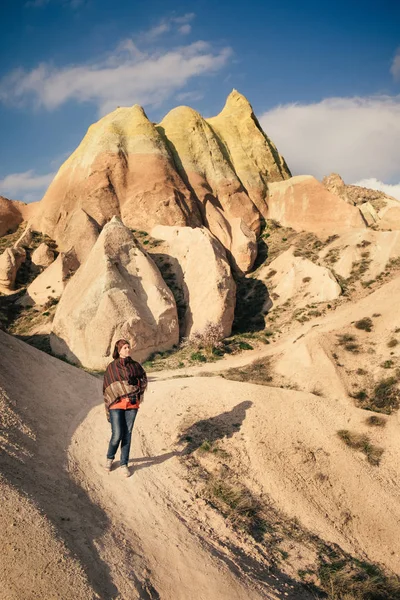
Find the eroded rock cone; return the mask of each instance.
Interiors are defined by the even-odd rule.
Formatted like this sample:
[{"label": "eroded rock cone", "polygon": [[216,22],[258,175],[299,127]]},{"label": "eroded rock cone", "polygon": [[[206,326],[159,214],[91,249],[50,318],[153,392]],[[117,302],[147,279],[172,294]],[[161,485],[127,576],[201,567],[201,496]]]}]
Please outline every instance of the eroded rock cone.
[{"label": "eroded rock cone", "polygon": [[266,216],[267,212],[267,206],[268,182],[282,181],[292,176],[284,159],[279,153],[273,143],[262,129],[254,113],[251,105],[245,97],[234,89],[228,97],[224,108],[219,115],[207,120],[218,137],[223,151],[225,150],[238,177],[246,190],[248,195],[258,209],[261,215]]},{"label": "eroded rock cone", "polygon": [[187,338],[194,332],[202,334],[210,323],[220,329],[222,338],[230,335],[234,316],[236,286],[231,273],[231,269],[222,244],[205,228],[198,228],[158,226],[152,230],[152,236],[165,241],[167,249],[165,253],[158,255],[168,273],[173,274],[177,294],[181,300],[178,306],[178,312],[180,312],[181,336]]},{"label": "eroded rock cone", "polygon": [[15,282],[18,270],[26,259],[26,253],[24,249],[19,247],[15,248],[7,248],[0,256],[0,292],[9,294],[14,290]]},{"label": "eroded rock cone", "polygon": [[51,346],[56,353],[92,369],[104,369],[110,360],[114,344],[120,337],[129,340],[134,348],[133,355],[137,360],[143,360],[153,352],[168,349],[179,342],[179,330],[176,306],[173,296],[150,257],[140,248],[129,229],[117,218],[113,218],[104,228],[86,261],[78,270],[65,289],[56,311],[51,338]]},{"label": "eroded rock cone", "polygon": [[23,217],[20,209],[23,203],[12,201],[0,195],[0,237],[8,233],[16,230],[19,224],[23,222]]},{"label": "eroded rock cone", "polygon": [[234,90],[220,115],[207,121],[189,107],[182,107],[172,110],[158,126],[150,122],[141,107],[119,108],[91,126],[81,144],[60,169],[41,202],[35,208],[30,217],[33,229],[46,233],[56,241],[62,252],[74,247],[80,262],[85,259],[97,236],[95,229],[101,229],[113,215],[118,215],[126,226],[149,232],[155,225],[184,226],[206,226],[224,245],[232,265],[239,271],[246,272],[252,267],[256,254],[256,238],[266,211],[267,182],[281,180],[291,175],[284,161],[272,143],[262,131],[248,101]]}]

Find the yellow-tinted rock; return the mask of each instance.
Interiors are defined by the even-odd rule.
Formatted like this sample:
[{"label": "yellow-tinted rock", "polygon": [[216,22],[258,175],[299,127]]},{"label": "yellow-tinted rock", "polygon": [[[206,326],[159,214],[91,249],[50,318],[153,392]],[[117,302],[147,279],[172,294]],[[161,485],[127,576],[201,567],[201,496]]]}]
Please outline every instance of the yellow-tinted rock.
[{"label": "yellow-tinted rock", "polygon": [[207,120],[218,137],[222,147],[249,196],[257,207],[262,215],[266,217],[267,209],[266,199],[268,190],[268,182],[280,181],[289,178],[291,174],[284,159],[278,152],[274,144],[263,131],[256,117],[250,104],[246,98],[234,89],[228,97],[224,108],[219,115]]},{"label": "yellow-tinted rock", "polygon": [[[180,107],[172,110],[163,120],[158,127],[168,142],[182,177],[193,191],[201,206],[204,220],[209,229],[223,244],[232,255],[235,265],[240,271],[247,271],[252,265],[252,247],[255,241],[254,234],[259,233],[261,222],[260,213],[244,189],[231,164],[222,151],[221,145],[211,126],[195,111],[187,107]],[[242,220],[244,224],[243,229],[232,226],[237,219]],[[235,239],[236,231],[240,234],[240,240]],[[247,237],[246,243],[242,237]],[[247,242],[248,249],[244,250]],[[239,245],[241,250],[237,252]]]}]

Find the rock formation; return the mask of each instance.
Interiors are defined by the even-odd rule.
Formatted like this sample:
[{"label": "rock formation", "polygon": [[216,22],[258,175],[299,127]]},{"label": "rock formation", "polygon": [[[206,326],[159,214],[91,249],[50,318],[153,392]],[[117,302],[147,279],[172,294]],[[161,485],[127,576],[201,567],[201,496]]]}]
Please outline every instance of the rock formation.
[{"label": "rock formation", "polygon": [[8,233],[16,230],[19,224],[23,221],[23,217],[20,208],[23,204],[19,202],[12,201],[0,195],[0,237]]},{"label": "rock formation", "polygon": [[268,182],[280,181],[289,178],[291,174],[284,159],[278,152],[274,144],[263,131],[256,117],[250,104],[244,96],[233,89],[227,100],[225,107],[217,117],[206,119],[218,137],[222,151],[226,157],[231,163],[239,179],[245,188],[249,196],[261,214],[265,217],[267,213],[267,205],[266,201],[268,189]]},{"label": "rock formation", "polygon": [[52,249],[43,241],[36,249],[32,254],[31,259],[33,265],[40,267],[48,267],[54,260],[54,253]]},{"label": "rock formation", "polygon": [[301,308],[311,303],[331,301],[341,295],[341,289],[334,276],[330,270],[302,257],[293,255],[293,249],[290,248],[257,273],[257,278],[266,280],[269,292],[272,296],[274,305],[278,306],[288,301],[297,309]]},{"label": "rock formation", "polygon": [[152,236],[165,241],[166,245],[158,258],[168,265],[167,269],[172,272],[178,292],[181,298],[181,313],[180,317],[182,337],[188,338],[194,332],[203,333],[208,322],[220,326],[224,337],[230,336],[233,321],[235,304],[235,285],[225,251],[221,243],[205,228],[199,228],[158,226],[152,230]]},{"label": "rock formation", "polygon": [[346,185],[343,180],[338,174],[333,173],[323,178],[322,183],[328,190],[344,199],[350,203],[359,207],[366,221],[369,226],[373,225],[381,230],[385,230],[400,229],[400,201],[393,197],[381,191],[354,185]]},{"label": "rock formation", "polygon": [[355,204],[354,200],[351,200],[347,192],[347,187],[340,175],[336,173],[331,173],[331,174],[323,178],[322,183],[330,192],[340,197],[347,202],[351,204]]},{"label": "rock formation", "polygon": [[276,220],[284,226],[291,227],[298,231],[302,230],[315,232],[327,230],[331,233],[348,228],[365,228],[365,224],[358,208],[347,203],[343,199],[328,191],[318,180],[311,176],[296,176],[284,181],[269,184],[268,209],[267,218]]},{"label": "rock formation", "polygon": [[19,247],[15,248],[7,248],[0,256],[0,292],[8,294],[13,291],[18,270],[26,258],[26,253],[24,249]]},{"label": "rock formation", "polygon": [[50,264],[41,274],[37,276],[27,289],[27,293],[34,303],[40,305],[44,305],[51,300],[60,298],[67,284],[78,268],[80,264],[73,249],[69,251],[60,253],[55,261]]},{"label": "rock formation", "polygon": [[[158,126],[150,122],[141,107],[119,108],[90,127],[81,144],[62,166],[31,218],[32,227],[54,238],[63,252],[74,247],[80,261],[84,260],[97,237],[96,228],[100,228],[116,214],[128,227],[148,231],[157,225],[186,226],[194,227],[204,225],[220,240],[226,249],[233,265],[240,271],[248,271],[254,262],[256,237],[266,210],[267,182],[281,180],[290,176],[289,170],[273,144],[262,131],[248,101],[235,91],[228,98],[226,105],[220,115],[208,121],[186,106],[172,110]],[[83,240],[87,240],[85,249],[79,248]]]},{"label": "rock formation", "polygon": [[132,344],[134,357],[142,361],[153,352],[168,349],[178,342],[179,330],[175,301],[153,261],[137,244],[131,232],[117,218],[113,218],[104,228],[86,260],[67,286],[62,296],[55,315],[51,344],[56,354],[65,355],[72,361],[93,369],[104,369],[110,360],[114,344],[120,338],[127,338]]}]

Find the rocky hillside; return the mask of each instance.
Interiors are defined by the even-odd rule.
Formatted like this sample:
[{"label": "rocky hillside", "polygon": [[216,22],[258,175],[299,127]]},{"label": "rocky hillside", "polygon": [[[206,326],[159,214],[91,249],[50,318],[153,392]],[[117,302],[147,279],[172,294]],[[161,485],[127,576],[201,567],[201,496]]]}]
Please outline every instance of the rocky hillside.
[{"label": "rocky hillside", "polygon": [[99,229],[114,215],[119,216],[127,227],[149,232],[154,225],[205,226],[220,240],[232,258],[232,262],[239,270],[248,271],[254,260],[254,244],[267,210],[266,200],[269,181],[281,181],[291,176],[285,162],[260,126],[248,101],[238,92],[232,91],[222,112],[215,119],[205,120],[195,111],[187,107],[173,109],[158,125],[150,122],[142,108],[136,105],[131,108],[119,108],[90,127],[86,135],[77,149],[62,166],[38,207],[32,222],[33,227],[55,239],[62,250],[79,244],[79,239],[88,233],[91,237],[94,223]]},{"label": "rocky hillside", "polygon": [[[185,600],[201,590],[201,597],[217,599],[362,600],[396,600],[400,598],[398,538],[400,533],[399,423],[400,391],[400,202],[385,195],[347,184],[335,173],[320,182],[308,175],[291,176],[284,160],[262,130],[246,98],[233,91],[220,115],[207,120],[188,107],[175,108],[157,125],[149,121],[141,107],[119,108],[92,126],[82,142],[60,170],[41,202],[27,206],[0,198],[0,329],[0,433],[3,456],[0,489],[5,501],[0,520],[0,543],[7,568],[0,575],[0,596],[6,600],[23,598]],[[109,430],[101,400],[101,377],[93,376],[103,372],[117,338],[129,339],[133,357],[145,362],[151,382],[134,431],[130,480],[121,479],[117,460],[111,473],[106,475],[103,462]]]}]

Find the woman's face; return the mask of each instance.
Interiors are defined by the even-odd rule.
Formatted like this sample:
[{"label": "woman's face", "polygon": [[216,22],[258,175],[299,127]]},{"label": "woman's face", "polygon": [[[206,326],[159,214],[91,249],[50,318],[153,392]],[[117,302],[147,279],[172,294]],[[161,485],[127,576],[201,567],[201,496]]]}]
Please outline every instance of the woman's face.
[{"label": "woman's face", "polygon": [[119,356],[122,358],[125,358],[129,356],[130,352],[130,346],[127,344],[126,344],[122,346],[119,352]]}]

